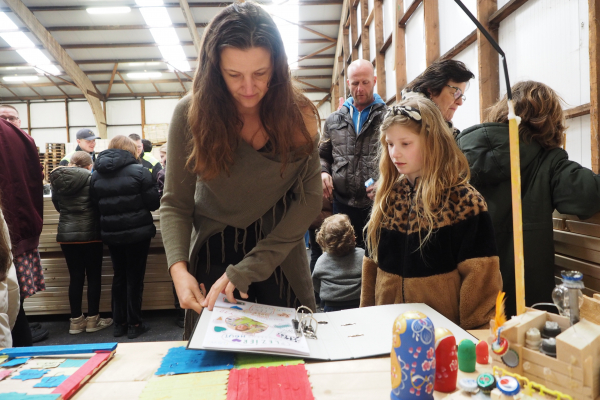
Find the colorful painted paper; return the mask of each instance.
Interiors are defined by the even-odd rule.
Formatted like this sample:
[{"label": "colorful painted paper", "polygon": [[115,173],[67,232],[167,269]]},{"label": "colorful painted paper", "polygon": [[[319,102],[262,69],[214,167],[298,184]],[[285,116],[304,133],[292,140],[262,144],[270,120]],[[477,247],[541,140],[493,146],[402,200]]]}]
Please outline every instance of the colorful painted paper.
[{"label": "colorful painted paper", "polygon": [[293,365],[304,364],[304,360],[296,358],[260,354],[246,353],[237,353],[235,356],[235,361],[234,368],[239,369],[252,368]]},{"label": "colorful painted paper", "polygon": [[56,376],[46,377],[42,378],[41,382],[38,383],[34,385],[34,387],[47,388],[52,388],[57,387],[62,383],[69,377],[65,375],[59,375],[61,376]]},{"label": "colorful painted paper", "polygon": [[71,345],[40,346],[26,347],[7,348],[0,350],[0,355],[7,355],[12,358],[50,355],[77,354],[113,352],[119,343],[113,342],[108,343],[83,344]]},{"label": "colorful painted paper", "polygon": [[61,395],[53,394],[47,394],[31,395],[24,393],[10,392],[8,393],[4,393],[0,398],[4,400],[4,399],[9,400],[54,400],[58,399]]},{"label": "colorful painted paper", "polygon": [[37,359],[29,362],[28,367],[34,369],[42,369],[55,368],[65,361],[65,359]]},{"label": "colorful painted paper", "polygon": [[227,397],[227,386],[229,370],[219,371],[172,376],[165,376],[153,379],[148,382],[138,400],[186,400],[190,399],[199,400],[225,400]]},{"label": "colorful painted paper", "polygon": [[78,368],[84,365],[89,359],[67,359],[61,364],[60,365],[61,368],[74,368],[74,367]]},{"label": "colorful painted paper", "polygon": [[50,370],[28,369],[26,370],[21,370],[20,369],[19,374],[20,375],[14,376],[10,379],[16,379],[24,381],[26,380],[35,379],[39,379],[44,375]]},{"label": "colorful painted paper", "polygon": [[0,370],[0,381],[9,376],[12,374],[12,370],[8,370],[8,369],[6,370]]},{"label": "colorful painted paper", "polygon": [[250,351],[255,350],[297,355],[301,356],[310,354],[310,350],[304,335],[298,336],[293,328],[292,320],[295,316],[295,310],[291,308],[276,307],[249,302],[238,301],[235,305],[228,302],[225,295],[221,294],[215,304],[202,344],[203,348],[223,350],[243,350]]},{"label": "colorful painted paper", "polygon": [[21,365],[26,363],[31,357],[24,357],[22,358],[17,358],[7,361],[0,365],[0,367],[12,367]]},{"label": "colorful painted paper", "polygon": [[314,400],[306,369],[303,364],[289,366],[252,368],[246,369],[234,369],[230,371],[227,395],[227,400],[240,400],[259,399],[282,400]]},{"label": "colorful painted paper", "polygon": [[196,350],[188,350],[183,347],[171,348],[163,359],[160,366],[155,375],[180,374],[221,370],[227,370],[233,368],[234,362],[234,354],[223,352]]}]

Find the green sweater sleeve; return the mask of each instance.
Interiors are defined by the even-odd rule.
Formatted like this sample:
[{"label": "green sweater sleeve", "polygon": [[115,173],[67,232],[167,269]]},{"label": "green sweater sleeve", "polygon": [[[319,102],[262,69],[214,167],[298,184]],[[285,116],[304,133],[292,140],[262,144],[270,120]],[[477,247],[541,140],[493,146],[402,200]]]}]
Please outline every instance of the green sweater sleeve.
[{"label": "green sweater sleeve", "polygon": [[162,237],[169,268],[175,263],[181,261],[189,262],[189,256],[192,228],[192,224],[195,206],[194,196],[196,184],[196,175],[190,172],[185,168],[188,152],[187,148],[191,138],[187,126],[187,111],[190,97],[184,97],[176,106],[169,129],[168,138],[168,166],[165,179],[164,193],[161,201],[160,216]]},{"label": "green sweater sleeve", "polygon": [[293,200],[287,204],[287,209],[285,215],[272,231],[249,252],[240,263],[228,267],[226,272],[229,279],[241,292],[247,292],[249,285],[253,282],[259,282],[267,279],[273,272],[286,258],[292,249],[302,243],[302,239],[310,224],[320,212],[322,205],[322,186],[320,174],[320,162],[316,146],[309,159],[307,167],[300,178],[302,184],[295,184],[293,188]]},{"label": "green sweater sleeve", "polygon": [[590,170],[573,161],[569,160],[566,152],[561,149],[556,149],[557,156],[553,163],[553,171],[551,179],[551,185],[553,205],[560,213],[567,214],[576,215],[582,219],[588,218],[600,211],[600,176],[594,173]]}]

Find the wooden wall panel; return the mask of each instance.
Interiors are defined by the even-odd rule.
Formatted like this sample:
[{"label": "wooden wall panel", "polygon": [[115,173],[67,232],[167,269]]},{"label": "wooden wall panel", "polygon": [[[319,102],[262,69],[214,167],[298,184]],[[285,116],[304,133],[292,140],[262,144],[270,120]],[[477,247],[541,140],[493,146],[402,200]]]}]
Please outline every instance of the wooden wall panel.
[{"label": "wooden wall panel", "polygon": [[[478,30],[477,35],[478,50],[479,80],[480,117],[481,121],[485,120],[485,110],[495,103],[498,99],[499,95],[499,57],[497,52],[483,35]],[[489,17],[497,10],[497,4],[496,0],[478,0],[477,7],[477,18],[497,41],[497,30],[491,30],[488,21]]]}]

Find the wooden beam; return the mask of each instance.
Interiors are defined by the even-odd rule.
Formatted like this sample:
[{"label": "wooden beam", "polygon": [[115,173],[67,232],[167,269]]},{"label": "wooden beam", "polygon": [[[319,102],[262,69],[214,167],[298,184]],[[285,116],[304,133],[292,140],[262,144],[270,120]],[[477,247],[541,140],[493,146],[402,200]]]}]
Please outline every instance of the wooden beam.
[{"label": "wooden beam", "polygon": [[369,14],[368,12],[367,18],[366,18],[364,27],[369,28],[374,18],[374,7]]},{"label": "wooden beam", "polygon": [[399,22],[404,16],[404,0],[396,0],[396,12],[395,21],[398,22],[394,24],[395,46],[395,63],[396,85],[396,99],[401,99],[401,93],[407,82],[406,60],[405,37],[405,26],[401,26]]},{"label": "wooden beam", "polygon": [[326,35],[320,32],[314,30],[298,23],[296,22],[290,21],[275,14],[271,14],[272,17],[275,17],[284,21],[290,24],[297,26],[302,29],[312,33],[325,39],[336,44],[337,40]]},{"label": "wooden beam", "polygon": [[317,110],[326,102],[331,98],[331,94],[327,94],[324,98],[320,100],[318,104],[316,106]]},{"label": "wooden beam", "polygon": [[184,92],[188,91],[187,90],[181,79],[178,74],[177,71],[174,71],[175,75],[177,78],[179,82],[182,87]]},{"label": "wooden beam", "polygon": [[132,94],[134,93],[129,86],[122,76],[120,72],[117,71],[116,73]]},{"label": "wooden beam", "polygon": [[429,66],[440,56],[440,43],[439,20],[439,15],[438,0],[428,0],[424,2],[425,39],[426,55],[426,65]]},{"label": "wooden beam", "polygon": [[463,51],[472,44],[477,41],[477,30],[475,30],[467,36],[456,45],[439,58],[439,60],[443,60],[452,59]]},{"label": "wooden beam", "polygon": [[498,28],[501,21],[502,21],[524,4],[529,0],[511,0],[506,3],[503,7],[491,14],[487,20],[489,21],[489,25],[494,29]]},{"label": "wooden beam", "polygon": [[393,41],[393,32],[390,33],[390,34],[384,42],[384,43],[380,50],[379,51],[380,53],[385,55],[385,54],[387,50],[391,45]]},{"label": "wooden beam", "polygon": [[596,173],[600,173],[600,114],[599,110],[600,104],[600,2],[593,0],[588,0],[589,14],[589,48],[590,70],[590,118],[591,134],[592,170]]},{"label": "wooden beam", "polygon": [[399,20],[399,23],[398,21],[400,27],[405,27],[407,23],[423,0],[413,0],[413,1],[409,7],[409,9],[405,11],[403,15]]},{"label": "wooden beam", "polygon": [[200,54],[200,50],[201,40],[199,35],[187,0],[179,0],[181,10],[183,14],[186,24],[191,36],[197,54]]},{"label": "wooden beam", "polygon": [[[335,44],[337,43],[333,43],[312,53],[308,55],[302,56],[297,60],[291,63],[291,64],[298,63],[304,60],[315,57],[316,56],[320,53],[325,51],[337,45]],[[335,55],[327,55],[331,58],[335,57],[333,56]]]},{"label": "wooden beam", "polygon": [[362,30],[361,34],[362,50],[363,59],[371,61],[370,54],[370,46],[369,29],[367,24],[368,12],[368,0],[360,0],[360,7],[362,7],[361,12],[361,22]]},{"label": "wooden beam", "polygon": [[334,61],[333,69],[332,74],[332,82],[337,82],[338,78],[340,74],[340,65],[338,61],[342,53],[343,43],[342,37],[344,28],[343,26],[347,16],[348,8],[348,4],[350,0],[344,0],[342,7],[338,29],[337,41],[336,45]]},{"label": "wooden beam", "polygon": [[[498,100],[499,94],[499,55],[481,32],[477,30],[478,54],[479,86],[480,110],[480,119],[484,122],[486,115],[486,110],[494,104]],[[497,9],[497,0],[477,1],[477,18],[490,33],[493,38],[497,41],[497,30],[491,29],[488,22],[490,17]]]},{"label": "wooden beam", "polygon": [[27,87],[41,98],[44,99],[44,97],[34,89],[26,82],[23,82]]},{"label": "wooden beam", "polygon": [[[113,93],[110,98],[132,98],[143,97],[147,98],[160,97],[174,97],[181,98],[181,92],[159,92],[161,93],[151,92],[148,93],[144,92],[138,93]],[[68,98],[63,95],[46,95],[44,100],[64,100]],[[39,96],[20,96],[21,101],[37,101],[42,100]],[[71,99],[85,99],[84,94],[78,94],[76,95],[71,95]],[[328,92],[330,89],[322,89],[318,91],[314,89],[314,92]],[[9,97],[4,97],[9,101],[13,101],[13,99]],[[313,92],[312,88],[310,91]]]},{"label": "wooden beam", "polygon": [[317,86],[303,81],[299,79],[295,78],[296,81],[300,83],[308,86],[314,89],[323,89]]},{"label": "wooden beam", "polygon": [[117,71],[118,63],[115,63],[111,76],[109,84],[105,97],[108,98],[110,94],[111,89],[113,84],[115,75]]},{"label": "wooden beam", "polygon": [[570,109],[564,110],[565,119],[571,119],[585,115],[586,115],[590,114],[591,110],[591,103],[587,103]]},{"label": "wooden beam", "polygon": [[69,95],[65,92],[62,89],[59,85],[50,78],[50,75],[46,75],[46,78],[57,88],[66,96],[70,99]]},{"label": "wooden beam", "polygon": [[358,60],[358,50],[356,46],[354,46],[358,39],[358,28],[359,30],[357,19],[357,10],[355,6],[350,6],[350,20],[351,38],[350,38],[352,46],[351,51],[352,61]]},{"label": "wooden beam", "polygon": [[0,83],[0,86],[4,87],[6,89],[11,93],[17,98],[22,101],[21,97],[19,96],[8,87],[7,85]]},{"label": "wooden beam", "polygon": [[65,99],[65,104],[66,122],[66,129],[67,139],[67,143],[71,142],[70,137],[69,118],[68,101],[69,100]]},{"label": "wooden beam", "polygon": [[[375,42],[376,49],[382,49],[384,45],[383,30],[383,0],[374,0],[374,4]],[[387,98],[386,91],[386,82],[385,59],[385,53],[381,53],[381,51],[377,51],[376,54],[377,82],[377,92],[383,100]]]},{"label": "wooden beam", "polygon": [[27,119],[28,123],[27,128],[29,135],[31,135],[31,117],[30,106],[30,102],[31,101],[27,100]]},{"label": "wooden beam", "polygon": [[157,87],[155,83],[156,82],[151,81],[151,83],[155,89],[157,93],[160,93],[160,91]]},{"label": "wooden beam", "polygon": [[344,28],[343,35],[342,47],[343,63],[343,67],[342,67],[344,74],[344,93],[348,93],[349,89],[347,84],[348,74],[348,65],[349,65],[348,61],[351,57],[349,39],[349,30]]},{"label": "wooden beam", "polygon": [[146,122],[145,111],[145,99],[142,97],[140,101],[141,103],[141,116],[142,138],[145,138],[145,126]]},{"label": "wooden beam", "polygon": [[91,90],[95,92],[94,86],[90,80],[80,68],[60,45],[43,26],[21,0],[5,0],[4,3],[8,5],[13,12],[22,20],[25,25],[35,36],[61,66],[66,73],[70,76],[80,89],[88,101],[92,110],[100,137],[107,138],[106,122],[100,101],[87,93]]}]

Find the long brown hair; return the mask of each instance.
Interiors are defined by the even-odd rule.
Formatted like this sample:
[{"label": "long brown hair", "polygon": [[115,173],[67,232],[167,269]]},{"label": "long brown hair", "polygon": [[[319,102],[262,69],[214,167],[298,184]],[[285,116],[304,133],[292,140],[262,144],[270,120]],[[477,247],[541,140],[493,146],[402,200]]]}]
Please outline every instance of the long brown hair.
[{"label": "long brown hair", "polygon": [[[12,257],[10,243],[10,238],[7,230],[4,229],[6,222],[4,220],[0,221],[0,282],[2,282],[6,279],[9,270],[12,263]],[[3,220],[4,219],[2,212],[1,199],[0,197],[0,214]]]},{"label": "long brown hair", "polygon": [[456,144],[447,124],[437,106],[430,100],[424,98],[414,97],[399,103],[400,106],[409,106],[419,110],[422,118],[420,123],[413,120],[403,115],[388,115],[380,126],[380,147],[379,166],[380,176],[371,216],[367,228],[367,246],[373,260],[377,261],[377,252],[382,224],[387,221],[390,209],[395,204],[389,204],[393,188],[404,176],[400,174],[391,160],[386,140],[386,132],[392,125],[398,125],[406,127],[422,138],[422,168],[415,196],[417,204],[416,210],[419,233],[423,230],[427,231],[426,237],[420,237],[421,248],[430,237],[436,220],[443,211],[442,206],[447,202],[450,195],[450,188],[459,185],[468,183],[470,176],[468,161]]},{"label": "long brown hair", "polygon": [[[310,155],[313,149],[313,144],[310,134],[306,128],[301,109],[309,108],[315,115],[319,115],[313,104],[293,86],[281,36],[274,22],[267,12],[254,2],[232,3],[211,20],[205,30],[200,47],[197,70],[194,77],[191,94],[191,104],[187,117],[193,139],[191,152],[186,165],[189,170],[199,175],[200,179],[207,181],[213,179],[222,171],[229,173],[229,168],[234,162],[234,154],[243,124],[231,95],[221,74],[220,65],[221,50],[228,47],[245,50],[255,47],[265,48],[271,54],[272,70],[268,89],[260,105],[260,118],[272,146],[272,153],[280,156],[283,171],[290,157],[290,152],[297,148],[299,157]],[[304,141],[300,145],[293,138],[299,130]]]},{"label": "long brown hair", "polygon": [[[520,117],[519,132],[522,140],[526,143],[536,141],[545,149],[561,148],[566,130],[564,113],[561,104],[562,100],[556,92],[545,84],[534,81],[523,81],[515,84],[512,88],[513,102],[516,115]],[[485,122],[508,123],[508,115],[507,96],[505,95],[501,100],[488,109],[488,114]]]},{"label": "long brown hair", "polygon": [[81,168],[87,169],[88,166],[93,164],[93,162],[92,158],[89,153],[88,153],[84,151],[77,151],[75,152],[74,152],[69,162],[70,167],[72,165]]},{"label": "long brown hair", "polygon": [[125,150],[131,153],[134,157],[139,160],[137,147],[134,141],[128,137],[123,135],[118,135],[114,137],[109,141],[108,149],[120,149]]}]

